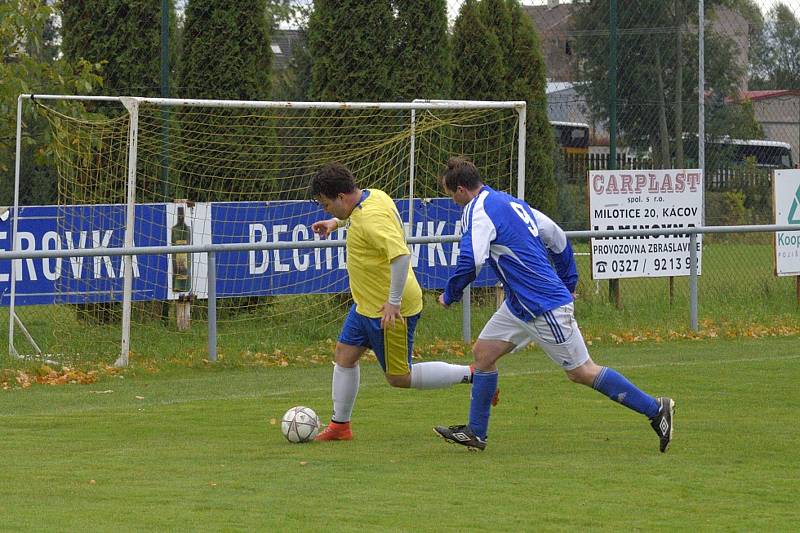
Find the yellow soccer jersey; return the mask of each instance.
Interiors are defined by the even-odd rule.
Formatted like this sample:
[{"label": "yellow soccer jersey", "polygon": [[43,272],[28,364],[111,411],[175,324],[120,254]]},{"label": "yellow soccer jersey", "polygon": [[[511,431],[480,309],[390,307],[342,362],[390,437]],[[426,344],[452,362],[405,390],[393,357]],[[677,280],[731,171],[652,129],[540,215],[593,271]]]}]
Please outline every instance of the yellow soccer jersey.
[{"label": "yellow soccer jersey", "polygon": [[[405,235],[399,214],[393,201],[385,192],[375,189],[366,190],[367,195],[355,208],[350,216],[346,239],[347,267],[352,295],[357,307],[359,314],[373,318],[381,317],[380,308],[388,300],[390,284],[390,261],[396,257],[410,253],[405,240]],[[401,303],[401,315],[411,316],[422,311],[422,291],[410,265]]]}]

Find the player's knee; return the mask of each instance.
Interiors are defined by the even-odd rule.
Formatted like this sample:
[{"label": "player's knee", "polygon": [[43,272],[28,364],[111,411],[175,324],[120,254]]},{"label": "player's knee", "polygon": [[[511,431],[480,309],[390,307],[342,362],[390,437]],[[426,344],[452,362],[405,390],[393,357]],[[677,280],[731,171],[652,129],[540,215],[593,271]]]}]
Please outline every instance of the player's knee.
[{"label": "player's knee", "polygon": [[482,370],[486,370],[493,367],[495,363],[497,358],[488,352],[483,350],[473,348],[473,354],[475,367]]},{"label": "player's knee", "polygon": [[569,380],[575,383],[588,386],[592,386],[595,378],[600,370],[601,369],[590,360],[578,367],[571,370],[565,371]]},{"label": "player's knee", "polygon": [[398,375],[389,374],[385,374],[386,381],[393,387],[402,388],[409,388],[411,384],[411,375],[409,372],[408,374]]},{"label": "player's knee", "polygon": [[574,383],[583,384],[585,379],[580,372],[577,372],[577,369],[572,371],[567,371],[566,374],[569,380]]}]

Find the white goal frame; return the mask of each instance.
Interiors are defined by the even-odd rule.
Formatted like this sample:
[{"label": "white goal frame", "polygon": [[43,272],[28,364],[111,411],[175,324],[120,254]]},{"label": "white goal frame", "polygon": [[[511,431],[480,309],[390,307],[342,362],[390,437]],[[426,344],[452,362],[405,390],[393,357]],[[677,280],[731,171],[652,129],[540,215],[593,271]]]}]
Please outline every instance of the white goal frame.
[{"label": "white goal frame", "polygon": [[[133,247],[136,193],[137,151],[139,106],[144,103],[165,107],[187,106],[249,109],[283,108],[317,110],[409,110],[411,125],[409,183],[409,201],[414,202],[415,161],[415,119],[417,110],[470,109],[510,109],[518,114],[517,151],[517,197],[524,199],[525,181],[526,101],[417,100],[410,102],[292,102],[184,99],[131,97],[64,95],[46,95],[23,94],[18,97],[16,129],[16,150],[12,233],[9,237],[12,253],[18,252],[17,245],[19,202],[23,105],[24,101],[43,100],[51,101],[66,100],[105,102],[117,102],[124,106],[130,117],[128,136],[128,164],[125,196],[126,200],[126,223],[123,249],[116,248],[114,255],[121,255],[120,251],[127,253],[123,258],[124,262],[122,333],[120,353],[115,366],[127,366],[130,349],[130,340],[133,274],[132,269],[132,256],[140,252]],[[36,351],[42,353],[15,312],[16,277],[20,259],[13,259],[11,263],[8,341],[9,356],[20,357],[14,346],[14,333],[16,324]],[[216,325],[209,315],[209,328],[216,338]],[[52,257],[64,257],[75,254],[58,253],[53,250]],[[262,249],[256,243],[242,249]],[[409,212],[409,226],[413,221],[413,208]],[[210,353],[215,353],[215,347],[209,346]],[[99,248],[92,251],[96,253],[105,251]],[[163,253],[172,247],[164,247]],[[211,345],[212,334],[210,330],[209,337]]]}]

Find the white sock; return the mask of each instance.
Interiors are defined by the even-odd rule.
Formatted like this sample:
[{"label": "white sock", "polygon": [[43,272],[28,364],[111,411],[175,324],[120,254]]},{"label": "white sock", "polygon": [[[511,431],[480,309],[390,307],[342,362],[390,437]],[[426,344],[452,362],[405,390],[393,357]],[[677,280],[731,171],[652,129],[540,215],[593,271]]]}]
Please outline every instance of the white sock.
[{"label": "white sock", "polygon": [[431,362],[416,363],[411,366],[411,388],[420,389],[432,389],[449,387],[455,384],[464,383],[469,383],[470,375],[471,374],[469,366],[452,364],[435,361]]},{"label": "white sock", "polygon": [[360,382],[360,367],[357,363],[356,367],[348,368],[335,364],[333,373],[332,384],[333,415],[331,420],[341,423],[350,421]]}]

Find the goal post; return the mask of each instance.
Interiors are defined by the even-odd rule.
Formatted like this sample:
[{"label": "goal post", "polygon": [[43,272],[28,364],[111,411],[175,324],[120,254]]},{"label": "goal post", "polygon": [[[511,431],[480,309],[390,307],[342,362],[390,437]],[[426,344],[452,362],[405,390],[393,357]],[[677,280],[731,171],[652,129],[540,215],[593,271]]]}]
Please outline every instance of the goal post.
[{"label": "goal post", "polygon": [[[214,335],[225,348],[256,359],[274,348],[268,340],[245,342],[250,325],[265,324],[288,345],[334,337],[348,300],[344,250],[318,246],[309,250],[289,244],[317,239],[309,229],[312,221],[326,215],[306,197],[310,177],[325,162],[339,161],[351,168],[361,188],[380,188],[395,199],[408,230],[417,274],[424,288],[440,289],[457,254],[457,244],[441,243],[441,237],[459,231],[459,209],[439,192],[437,177],[449,155],[464,155],[473,159],[489,185],[521,197],[524,190],[526,102],[501,102],[422,100],[411,102],[282,102],[42,95],[21,95],[18,101],[18,156],[15,171],[15,203],[10,219],[8,251],[63,250],[176,246],[170,252],[151,255],[99,255],[11,261],[8,279],[9,335],[9,353],[19,353],[14,338],[15,326],[24,328],[28,346],[38,344],[40,355],[65,361],[106,358],[116,351],[118,365],[126,365],[131,351],[143,357],[157,357],[163,352],[203,351],[193,333],[174,331],[173,318],[161,316],[162,303],[186,302],[196,329],[215,320]],[[20,165],[19,148],[24,104],[31,106],[47,131],[49,163],[58,185],[58,200],[51,206],[20,206],[18,190],[27,170]],[[214,286],[209,288],[209,262],[205,253],[183,253],[177,246],[252,243],[252,250],[214,253]],[[295,321],[301,316],[315,325],[312,332],[298,332]],[[265,250],[264,242],[283,245]],[[91,339],[81,332],[94,327]],[[153,339],[168,339],[158,346]]]}]

